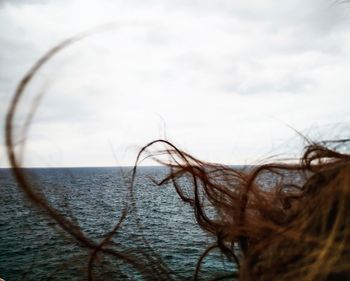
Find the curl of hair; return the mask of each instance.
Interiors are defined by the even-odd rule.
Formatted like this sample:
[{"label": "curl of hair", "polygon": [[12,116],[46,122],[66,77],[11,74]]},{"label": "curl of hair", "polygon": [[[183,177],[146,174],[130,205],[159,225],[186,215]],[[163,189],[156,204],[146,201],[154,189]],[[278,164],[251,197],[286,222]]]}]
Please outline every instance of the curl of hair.
[{"label": "curl of hair", "polygon": [[[169,163],[160,162],[170,167],[171,172],[159,185],[171,181],[182,200],[192,206],[197,222],[202,228],[216,237],[217,247],[239,267],[238,279],[246,281],[259,280],[263,281],[272,280],[350,280],[350,155],[338,152],[321,143],[311,143],[306,147],[305,152],[297,164],[270,163],[243,169],[239,169],[228,166],[203,162],[180,150],[165,140],[158,140],[147,145],[143,150],[159,142],[164,144],[169,148],[162,152],[170,156]],[[184,189],[179,180],[182,177],[187,177],[191,182],[193,190],[192,196],[188,196],[188,191]],[[203,255],[199,260],[195,277],[197,278]],[[263,184],[267,176],[270,180],[269,185]],[[346,144],[349,140],[340,140],[338,144]],[[210,216],[209,211],[215,209],[215,216]]]}]

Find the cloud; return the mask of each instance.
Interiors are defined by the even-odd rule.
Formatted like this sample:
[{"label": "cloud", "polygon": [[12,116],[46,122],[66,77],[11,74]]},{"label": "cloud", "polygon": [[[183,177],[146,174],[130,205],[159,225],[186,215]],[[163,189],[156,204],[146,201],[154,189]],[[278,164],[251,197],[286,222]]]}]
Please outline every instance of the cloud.
[{"label": "cloud", "polygon": [[12,6],[10,5],[17,6],[29,5],[38,4],[48,4],[53,1],[51,0],[0,0],[0,5],[7,5]]},{"label": "cloud", "polygon": [[[27,90],[19,111],[23,118],[36,94],[46,88],[46,93],[35,117],[28,141],[27,165],[47,165],[51,161],[61,166],[114,165],[110,142],[119,155],[126,155],[121,164],[132,164],[138,147],[163,134],[161,117],[165,120],[167,136],[172,140],[205,160],[228,163],[246,163],[269,153],[274,147],[292,137],[294,133],[281,124],[285,122],[299,130],[332,122],[349,122],[350,118],[345,101],[350,89],[347,76],[349,72],[350,33],[343,6],[333,4],[329,1],[244,1],[189,1],[181,0],[149,1],[66,0],[62,1],[5,1],[0,9],[0,64],[5,67],[0,68],[0,113],[3,118],[18,81],[43,53],[67,37],[108,22],[116,22],[116,27],[93,35],[62,51],[40,71]],[[5,160],[1,160],[0,165],[6,165]]]}]

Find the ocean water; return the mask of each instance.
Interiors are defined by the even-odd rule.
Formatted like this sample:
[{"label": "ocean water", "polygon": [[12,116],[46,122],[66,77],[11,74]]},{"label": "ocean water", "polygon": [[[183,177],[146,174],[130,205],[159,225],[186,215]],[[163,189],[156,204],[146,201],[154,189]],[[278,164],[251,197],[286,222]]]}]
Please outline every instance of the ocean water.
[{"label": "ocean water", "polygon": [[[38,193],[44,194],[50,203],[63,214],[79,225],[82,232],[93,241],[100,242],[119,220],[123,207],[128,205],[130,210],[117,233],[113,237],[111,247],[132,255],[140,250],[152,257],[159,256],[159,261],[165,265],[171,277],[178,280],[188,280],[192,278],[199,257],[208,246],[215,241],[213,237],[206,233],[196,224],[191,207],[182,202],[171,185],[158,186],[153,182],[163,179],[168,170],[163,167],[139,167],[134,190],[135,207],[127,198],[130,182],[131,168],[123,168],[68,168],[26,169],[26,173]],[[0,168],[0,277],[7,281],[16,280],[87,280],[87,268],[91,250],[83,247],[74,239],[59,228],[57,224],[29,201],[18,188],[11,174],[11,170]],[[96,280],[142,280],[142,276],[130,266],[117,259],[100,254],[94,268]],[[233,264],[229,263],[220,253],[214,251],[205,259],[201,268],[201,280],[207,280],[221,273],[225,274],[236,270]],[[146,264],[150,261],[142,254],[136,255]],[[182,183],[185,187],[189,183],[184,179]]]}]

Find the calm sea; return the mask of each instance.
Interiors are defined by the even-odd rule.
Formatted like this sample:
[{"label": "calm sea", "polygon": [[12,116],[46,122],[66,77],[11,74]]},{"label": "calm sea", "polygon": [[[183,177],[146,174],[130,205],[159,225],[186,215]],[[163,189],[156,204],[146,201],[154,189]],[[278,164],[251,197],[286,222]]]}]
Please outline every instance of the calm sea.
[{"label": "calm sea", "polygon": [[[76,241],[60,229],[53,220],[49,219],[27,200],[19,190],[8,169],[0,169],[0,277],[6,281],[19,280],[86,280],[88,260],[91,251],[78,245]],[[181,201],[171,185],[157,186],[152,180],[162,180],[168,171],[163,167],[139,167],[134,190],[137,214],[132,210],[113,239],[114,246],[125,250],[144,247],[144,236],[154,251],[167,266],[171,276],[180,280],[191,279],[198,259],[208,245],[214,242],[213,238],[200,229],[195,222],[191,207]],[[73,219],[87,236],[95,241],[100,241],[120,218],[122,207],[128,204],[127,193],[130,182],[131,168],[70,168],[26,169],[26,173],[32,183],[60,212]],[[97,280],[142,280],[139,274],[128,266],[117,260],[101,256],[95,269]],[[233,265],[226,261],[219,253],[215,251],[205,259],[202,268],[202,280],[207,280],[219,273],[226,273],[234,271]],[[183,179],[183,185],[189,184]]]}]

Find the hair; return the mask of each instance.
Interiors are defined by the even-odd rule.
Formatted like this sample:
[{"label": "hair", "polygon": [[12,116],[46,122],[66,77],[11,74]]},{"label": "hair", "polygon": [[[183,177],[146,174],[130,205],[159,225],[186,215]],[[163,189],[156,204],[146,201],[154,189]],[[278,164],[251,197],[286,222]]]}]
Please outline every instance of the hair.
[{"label": "hair", "polygon": [[[136,160],[129,189],[130,197],[133,201],[133,187],[140,159],[145,155],[154,159],[169,168],[169,173],[158,185],[172,183],[180,199],[192,207],[196,220],[200,227],[216,238],[215,244],[209,246],[199,259],[193,277],[197,280],[204,257],[217,248],[238,268],[237,272],[226,276],[220,276],[215,279],[234,278],[242,281],[301,280],[320,280],[329,281],[350,280],[350,154],[338,151],[346,147],[350,139],[322,142],[309,142],[299,160],[292,163],[268,163],[241,169],[229,166],[204,162],[181,150],[166,140],[160,139],[149,143],[140,150]],[[13,127],[16,110],[25,89],[39,69],[54,55],[62,49],[86,35],[80,35],[65,41],[52,49],[41,58],[22,79],[17,88],[8,112],[6,122],[6,142],[7,152],[14,176],[21,191],[49,218],[54,220],[62,230],[72,237],[81,247],[91,249],[87,266],[87,280],[94,280],[94,266],[99,255],[106,255],[126,263],[132,267],[148,280],[170,280],[175,278],[162,260],[144,239],[145,248],[141,250],[120,248],[112,242],[112,238],[117,232],[132,207],[124,207],[120,220],[101,241],[96,241],[83,232],[72,219],[50,204],[43,194],[38,193],[21,168],[20,161],[15,149]],[[191,193],[182,186],[180,179],[185,177],[191,181]],[[164,145],[164,150],[153,153],[149,151],[156,144]],[[160,160],[159,154],[169,156],[169,161]],[[263,179],[267,177],[270,179],[268,185]],[[26,122],[25,129],[26,133],[30,122]],[[32,111],[27,120],[34,116]],[[215,215],[210,214],[210,210],[214,210]]]},{"label": "hair", "polygon": [[[212,246],[200,257],[194,277],[197,278],[201,261],[208,252],[216,247],[231,260],[237,264],[239,280],[350,280],[350,155],[328,148],[326,144],[312,143],[307,146],[304,154],[297,164],[269,163],[244,170],[216,164],[205,163],[180,150],[165,140],[157,140],[171,147],[164,152],[171,156],[174,164],[165,163],[171,168],[171,172],[160,184],[171,181],[182,200],[192,206],[197,222],[202,228],[216,237],[216,244]],[[185,175],[192,178],[193,196],[187,197],[178,180]],[[209,207],[216,209],[216,217],[209,217],[207,210]],[[267,176],[275,180],[264,186],[262,179]],[[344,144],[350,140],[338,140],[337,144]],[[202,194],[210,204],[203,203]]]}]

